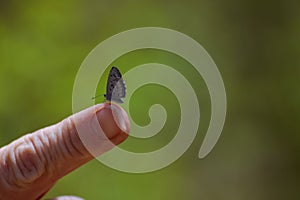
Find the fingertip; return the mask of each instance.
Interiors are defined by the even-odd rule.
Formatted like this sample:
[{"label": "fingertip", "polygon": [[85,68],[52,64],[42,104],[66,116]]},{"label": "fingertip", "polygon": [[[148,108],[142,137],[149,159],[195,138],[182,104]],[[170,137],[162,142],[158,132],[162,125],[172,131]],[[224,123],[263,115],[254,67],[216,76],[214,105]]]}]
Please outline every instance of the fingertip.
[{"label": "fingertip", "polygon": [[101,104],[98,104],[85,110],[78,113],[73,116],[74,123],[76,127],[78,135],[82,143],[88,151],[93,157],[98,157],[103,153],[113,148],[117,145],[124,141],[128,136],[130,129],[130,125],[128,117],[126,113],[123,108],[118,105],[111,103],[105,103]]},{"label": "fingertip", "polygon": [[119,106],[115,104],[107,103],[106,102],[102,108],[96,113],[99,123],[103,131],[107,137],[108,139],[112,139],[116,140],[116,137],[120,139],[118,144],[120,143],[127,138],[130,130],[130,123],[127,114],[124,109]]}]

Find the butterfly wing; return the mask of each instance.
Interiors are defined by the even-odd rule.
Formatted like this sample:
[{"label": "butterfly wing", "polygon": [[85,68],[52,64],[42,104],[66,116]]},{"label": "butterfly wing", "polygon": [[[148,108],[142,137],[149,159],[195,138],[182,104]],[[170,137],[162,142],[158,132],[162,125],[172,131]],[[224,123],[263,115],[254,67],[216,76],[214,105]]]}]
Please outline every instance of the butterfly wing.
[{"label": "butterfly wing", "polygon": [[110,71],[107,82],[106,93],[105,97],[107,101],[114,101],[119,103],[123,103],[124,102],[120,99],[123,98],[126,96],[126,88],[125,83],[120,72],[117,67],[112,67],[112,68]]},{"label": "butterfly wing", "polygon": [[120,99],[123,98],[126,96],[126,86],[124,81],[121,77],[116,84],[113,90],[112,95],[112,101],[119,102],[117,103],[122,103],[124,102]]}]

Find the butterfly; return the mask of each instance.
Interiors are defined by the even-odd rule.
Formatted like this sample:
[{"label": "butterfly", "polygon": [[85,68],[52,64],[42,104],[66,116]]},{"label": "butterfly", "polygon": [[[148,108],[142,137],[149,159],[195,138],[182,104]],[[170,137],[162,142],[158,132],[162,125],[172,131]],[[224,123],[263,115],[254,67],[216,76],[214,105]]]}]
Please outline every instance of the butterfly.
[{"label": "butterfly", "polygon": [[121,98],[125,98],[126,94],[126,87],[125,82],[122,77],[122,75],[117,67],[113,66],[110,71],[108,76],[106,88],[106,93],[104,96],[107,102],[108,101],[113,101],[119,103],[124,103]]}]

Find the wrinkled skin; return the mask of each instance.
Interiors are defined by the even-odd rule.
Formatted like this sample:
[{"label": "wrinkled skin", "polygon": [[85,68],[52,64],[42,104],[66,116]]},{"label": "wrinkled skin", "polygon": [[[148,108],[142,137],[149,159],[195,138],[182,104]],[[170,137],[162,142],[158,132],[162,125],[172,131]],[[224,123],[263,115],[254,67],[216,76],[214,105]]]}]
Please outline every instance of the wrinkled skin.
[{"label": "wrinkled skin", "polygon": [[[94,139],[95,129],[91,128],[97,123],[100,124],[101,130],[106,137],[97,140],[97,144],[92,151],[99,155],[109,150],[126,139],[129,132],[129,123],[128,118],[124,110],[114,104],[113,106],[119,116],[117,122],[112,112],[112,105],[108,103],[96,105],[71,116],[56,124],[25,135],[0,149],[0,200],[17,200],[21,199],[32,200],[40,199],[55,183],[59,179],[84,164],[93,159],[95,155],[90,153],[82,142],[78,130],[83,131],[91,141]],[[79,200],[79,197],[64,196],[53,199],[60,200],[66,199],[71,200]]]}]

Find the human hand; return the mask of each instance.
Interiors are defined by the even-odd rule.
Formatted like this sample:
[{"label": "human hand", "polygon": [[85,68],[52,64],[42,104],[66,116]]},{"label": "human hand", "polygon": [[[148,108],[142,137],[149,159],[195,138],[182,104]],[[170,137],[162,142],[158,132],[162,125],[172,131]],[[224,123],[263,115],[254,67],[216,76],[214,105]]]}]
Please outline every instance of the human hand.
[{"label": "human hand", "polygon": [[[79,167],[86,163],[94,158],[82,143],[78,134],[78,127],[84,127],[86,133],[88,138],[93,140],[94,134],[100,134],[95,132],[94,126],[100,124],[102,130],[105,135],[97,145],[95,151],[100,155],[122,142],[128,137],[130,126],[128,118],[125,111],[118,106],[106,103],[96,105],[71,116],[56,124],[42,129],[26,135],[1,148],[0,153],[0,200],[17,200],[21,199],[32,200],[40,199],[55,183],[59,179]],[[65,199],[72,200],[77,200],[82,199],[77,197],[58,197],[54,200],[61,200]],[[118,116],[118,123],[114,119],[112,109]]]}]

